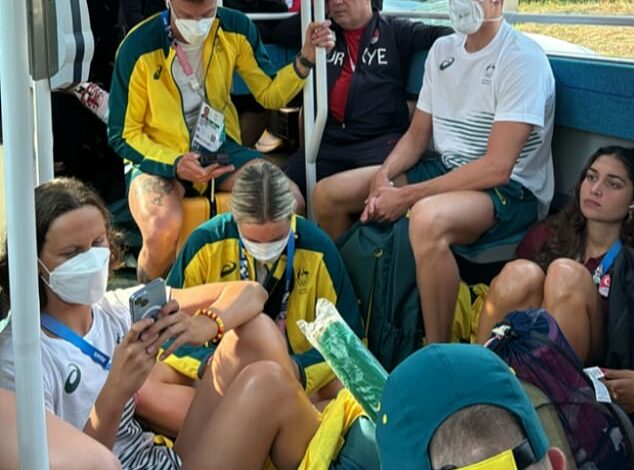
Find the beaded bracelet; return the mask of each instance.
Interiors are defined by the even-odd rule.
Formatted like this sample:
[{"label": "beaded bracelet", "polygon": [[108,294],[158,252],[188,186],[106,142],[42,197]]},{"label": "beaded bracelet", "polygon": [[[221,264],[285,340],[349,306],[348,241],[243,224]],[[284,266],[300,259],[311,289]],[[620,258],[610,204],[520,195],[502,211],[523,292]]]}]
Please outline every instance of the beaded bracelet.
[{"label": "beaded bracelet", "polygon": [[217,332],[215,336],[211,338],[210,342],[216,344],[221,340],[224,334],[224,323],[223,321],[214,310],[202,308],[196,311],[195,316],[203,315],[209,318],[215,322],[217,326]]}]

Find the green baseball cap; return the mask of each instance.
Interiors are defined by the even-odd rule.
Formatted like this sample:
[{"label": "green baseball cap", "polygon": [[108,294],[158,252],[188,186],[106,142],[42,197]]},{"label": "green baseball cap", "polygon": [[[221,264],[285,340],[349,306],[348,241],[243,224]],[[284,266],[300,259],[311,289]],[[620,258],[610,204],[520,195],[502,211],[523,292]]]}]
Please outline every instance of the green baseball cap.
[{"label": "green baseball cap", "polygon": [[436,429],[448,418],[461,409],[475,405],[494,405],[507,410],[516,416],[521,424],[536,460],[542,459],[548,450],[548,442],[539,419],[530,400],[510,368],[493,352],[481,346],[461,344],[434,344],[417,351],[399,365],[390,375],[383,391],[376,430],[382,470],[420,470],[431,469],[429,446]]}]

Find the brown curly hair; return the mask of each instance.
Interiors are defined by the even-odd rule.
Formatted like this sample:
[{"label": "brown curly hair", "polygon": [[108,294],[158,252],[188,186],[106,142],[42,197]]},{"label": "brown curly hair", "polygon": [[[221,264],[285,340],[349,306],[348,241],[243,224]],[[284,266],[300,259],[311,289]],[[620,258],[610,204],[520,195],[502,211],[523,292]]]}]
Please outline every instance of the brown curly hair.
[{"label": "brown curly hair", "polygon": [[[634,148],[627,148],[619,146],[610,146],[600,148],[592,154],[584,168],[577,183],[574,188],[574,194],[564,209],[548,220],[549,234],[543,246],[534,256],[533,260],[545,270],[552,261],[558,258],[576,258],[585,251],[586,229],[586,219],[581,210],[579,198],[581,185],[585,178],[589,168],[599,157],[608,155],[613,157],[622,163],[626,170],[630,182],[634,184]],[[634,246],[634,219],[631,208],[621,227],[621,242],[627,246]]]},{"label": "brown curly hair", "polygon": [[[104,218],[111,256],[110,263],[111,271],[119,263],[122,253],[121,247],[122,237],[121,233],[114,229],[109,212],[99,195],[91,188],[79,180],[72,178],[57,178],[38,186],[35,190],[36,231],[37,253],[39,257],[49,229],[53,222],[59,217],[70,211],[89,205],[95,207],[100,211]],[[5,250],[0,256],[0,290],[4,297],[3,301],[5,309],[10,305],[9,290],[8,252],[5,240]],[[46,292],[43,281],[39,279],[40,308],[44,308],[47,302]]]}]

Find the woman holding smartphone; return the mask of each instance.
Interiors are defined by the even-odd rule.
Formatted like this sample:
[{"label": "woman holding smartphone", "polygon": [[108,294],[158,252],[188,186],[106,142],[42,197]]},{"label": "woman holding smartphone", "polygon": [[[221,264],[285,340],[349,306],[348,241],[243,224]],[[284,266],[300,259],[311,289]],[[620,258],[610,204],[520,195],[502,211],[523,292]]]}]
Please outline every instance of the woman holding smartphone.
[{"label": "woman holding smartphone", "polygon": [[[267,295],[256,283],[243,283],[249,294],[241,296],[210,284],[168,293],[177,298],[187,296],[190,310],[210,304],[209,299],[221,295],[242,297],[243,314],[254,318],[227,335],[235,360],[215,372],[213,378],[220,388],[200,387],[197,393],[202,395],[183,425],[183,435],[191,438],[177,439],[174,446],[157,444],[154,434],[143,431],[135,419],[135,395],[152,370],[160,346],[171,339],[171,346],[162,353],[162,358],[184,343],[198,345],[222,337],[224,323],[210,315],[191,316],[179,309],[178,303],[172,299],[163,306],[156,320],[148,317],[132,324],[129,308],[129,297],[137,288],[105,292],[109,270],[118,257],[117,238],[104,205],[94,192],[78,181],[70,179],[57,179],[39,186],[35,191],[37,244],[42,326],[41,340],[46,408],[114,452],[123,468],[154,469],[200,468],[200,462],[213,462],[222,468],[256,468],[270,455],[278,468],[295,468],[319,423],[318,416],[294,378],[283,339],[272,321],[258,314]],[[14,389],[14,367],[10,325],[0,333],[0,388]],[[8,293],[8,279],[3,268],[0,283]],[[266,337],[267,350],[254,352],[262,343],[258,336]],[[71,450],[76,440],[70,433],[66,442]],[[0,260],[0,267],[6,268],[6,252]],[[265,361],[253,362],[250,357],[257,357]],[[56,433],[56,428],[49,428],[49,433]],[[249,442],[247,453],[243,443]]]}]

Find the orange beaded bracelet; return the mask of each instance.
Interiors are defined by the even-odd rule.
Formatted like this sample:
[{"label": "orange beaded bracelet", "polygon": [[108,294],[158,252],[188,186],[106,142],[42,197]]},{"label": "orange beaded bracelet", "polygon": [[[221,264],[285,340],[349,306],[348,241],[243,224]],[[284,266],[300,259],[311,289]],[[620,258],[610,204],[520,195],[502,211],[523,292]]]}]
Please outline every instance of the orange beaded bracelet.
[{"label": "orange beaded bracelet", "polygon": [[219,342],[222,338],[224,334],[224,323],[222,319],[218,315],[215,311],[210,308],[208,309],[203,308],[196,311],[195,316],[202,315],[206,316],[215,322],[217,326],[217,334],[209,341],[215,344]]}]

